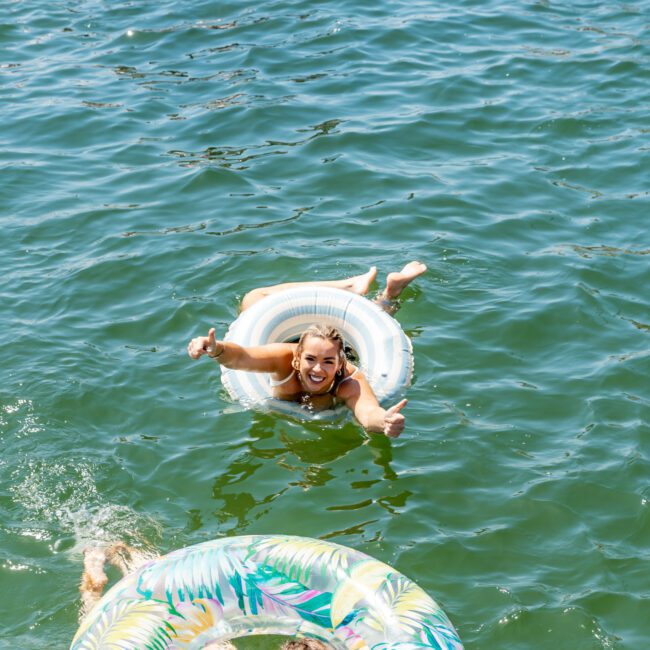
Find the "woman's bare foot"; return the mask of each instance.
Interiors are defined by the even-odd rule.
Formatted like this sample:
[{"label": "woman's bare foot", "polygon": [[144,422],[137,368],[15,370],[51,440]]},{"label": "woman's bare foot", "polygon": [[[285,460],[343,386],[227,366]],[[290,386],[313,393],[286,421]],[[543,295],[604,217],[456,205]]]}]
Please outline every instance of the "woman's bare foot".
[{"label": "woman's bare foot", "polygon": [[373,266],[364,274],[349,278],[344,282],[348,282],[348,290],[359,295],[363,295],[367,294],[372,283],[375,279],[377,274],[377,268]]},{"label": "woman's bare foot", "polygon": [[386,281],[386,287],[382,297],[389,300],[395,300],[409,283],[427,270],[426,265],[418,261],[412,261],[404,266],[400,272],[393,272],[388,274]]}]

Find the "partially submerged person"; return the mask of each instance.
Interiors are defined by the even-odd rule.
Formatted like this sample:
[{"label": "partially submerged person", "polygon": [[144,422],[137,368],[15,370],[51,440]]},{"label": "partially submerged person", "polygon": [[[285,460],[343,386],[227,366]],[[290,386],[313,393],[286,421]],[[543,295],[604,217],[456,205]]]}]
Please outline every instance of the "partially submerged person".
[{"label": "partially submerged person", "polygon": [[[274,398],[302,403],[317,411],[344,404],[351,410],[358,421],[366,430],[397,438],[403,430],[405,417],[401,412],[408,400],[403,399],[386,410],[380,405],[363,372],[346,359],[343,338],[336,328],[315,324],[304,331],[298,343],[274,343],[252,347],[243,347],[235,343],[216,339],[214,327],[210,329],[207,336],[195,337],[188,345],[188,354],[194,360],[206,355],[229,369],[269,373]],[[339,288],[361,295],[366,295],[377,274],[376,267],[371,267],[367,273],[342,280],[290,283],[255,289],[244,296],[241,308],[244,311],[266,296],[297,286],[326,286]],[[397,310],[396,300],[407,285],[426,270],[426,265],[413,260],[400,271],[388,274],[385,288],[376,300],[377,304],[390,314]]]}]

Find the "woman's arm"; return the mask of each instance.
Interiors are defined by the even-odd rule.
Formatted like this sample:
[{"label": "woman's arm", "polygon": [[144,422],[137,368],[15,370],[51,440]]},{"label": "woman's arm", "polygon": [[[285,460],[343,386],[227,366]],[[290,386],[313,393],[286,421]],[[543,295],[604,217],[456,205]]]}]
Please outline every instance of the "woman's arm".
[{"label": "woman's arm", "polygon": [[207,336],[196,337],[188,343],[188,354],[193,359],[198,359],[205,354],[227,368],[253,372],[286,373],[287,368],[290,368],[295,344],[277,343],[252,347],[244,347],[232,342],[223,341],[215,339],[215,329],[211,328]]},{"label": "woman's arm", "polygon": [[371,432],[383,433],[389,437],[398,437],[404,429],[405,418],[400,412],[407,402],[406,398],[388,409],[382,408],[363,373],[359,371],[339,389],[338,395],[352,411],[355,417],[364,428]]}]

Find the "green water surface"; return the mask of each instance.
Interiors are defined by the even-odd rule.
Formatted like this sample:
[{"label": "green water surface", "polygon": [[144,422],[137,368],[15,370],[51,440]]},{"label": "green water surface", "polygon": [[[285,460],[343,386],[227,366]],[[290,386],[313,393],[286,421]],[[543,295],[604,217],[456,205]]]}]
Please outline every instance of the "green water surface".
[{"label": "green water surface", "polygon": [[[0,191],[2,262],[0,326],[0,591],[4,594],[0,648],[67,648],[77,627],[82,548],[118,538],[159,553],[225,535],[287,533],[332,540],[379,558],[413,579],[444,607],[468,650],[576,650],[645,648],[650,637],[650,489],[649,132],[649,3],[539,2],[272,1],[268,2],[27,0],[3,3],[0,22]],[[224,393],[216,364],[187,358],[187,340],[214,327],[223,334],[248,289],[284,281],[341,278],[379,266],[378,291],[386,274],[414,258],[430,269],[405,291],[398,319],[414,344],[415,365],[404,434],[396,440],[366,434],[356,423],[314,423],[243,409]]]}]

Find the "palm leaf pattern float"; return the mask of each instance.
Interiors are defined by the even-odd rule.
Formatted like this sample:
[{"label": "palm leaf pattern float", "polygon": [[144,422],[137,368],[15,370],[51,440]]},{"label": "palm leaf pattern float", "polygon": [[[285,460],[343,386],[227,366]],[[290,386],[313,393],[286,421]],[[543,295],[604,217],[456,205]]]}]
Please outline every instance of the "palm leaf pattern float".
[{"label": "palm leaf pattern float", "polygon": [[225,600],[222,591],[222,576],[228,576],[235,591],[238,576],[245,572],[245,568],[240,561],[237,554],[229,553],[227,548],[208,543],[170,554],[155,564],[147,567],[141,573],[137,588],[139,593],[146,598],[156,598],[167,600],[168,603],[190,601],[199,598],[215,599],[223,605]]},{"label": "palm leaf pattern float", "polygon": [[[353,608],[361,601],[368,601],[373,598],[376,591],[385,581],[392,569],[383,563],[372,559],[358,562],[349,572],[343,581],[339,583],[333,595],[332,604],[332,619],[335,626],[339,625]],[[377,618],[381,618],[382,612],[376,611]],[[375,608],[380,607],[384,603],[375,603]],[[387,610],[383,615],[391,614]]]},{"label": "palm leaf pattern float", "polygon": [[374,605],[364,617],[365,623],[388,638],[401,635],[408,636],[418,640],[419,644],[413,647],[424,647],[460,649],[462,645],[450,621],[436,602],[417,585],[407,578],[390,570],[391,574],[382,587],[375,592]]},{"label": "palm leaf pattern float", "polygon": [[147,566],[112,589],[93,611],[88,625],[81,628],[71,646],[71,650],[159,650],[191,647],[196,637],[216,639],[229,628],[229,620],[243,621],[252,630],[263,621],[295,621],[295,629],[308,629],[324,638],[337,638],[350,650],[408,650],[412,648],[438,648],[446,650],[462,650],[462,646],[452,625],[437,604],[415,584],[387,565],[354,550],[324,541],[288,536],[245,536],[208,542],[174,552]]},{"label": "palm leaf pattern float", "polygon": [[168,618],[168,623],[173,632],[174,648],[187,648],[197,636],[212,629],[223,619],[223,609],[220,603],[213,599],[199,599],[191,602],[180,603],[176,606],[175,613]]},{"label": "palm leaf pattern float", "polygon": [[161,602],[126,599],[118,601],[114,607],[102,610],[82,636],[79,642],[75,643],[79,635],[75,638],[71,647],[75,650],[163,650],[168,647],[170,636],[167,627],[164,623],[164,619],[167,613],[167,606]]},{"label": "palm leaf pattern float", "polygon": [[296,615],[305,620],[327,629],[333,627],[330,616],[331,594],[309,588],[298,582],[288,580],[286,575],[269,566],[258,566],[255,572],[250,573],[245,577],[248,610],[250,614],[255,615],[262,613],[276,615]]},{"label": "palm leaf pattern float", "polygon": [[347,571],[355,560],[357,552],[342,546],[320,540],[287,536],[270,536],[261,538],[250,548],[256,557],[270,563],[279,571],[283,572],[291,579],[309,581],[314,568],[322,579],[330,575],[338,575]]}]

